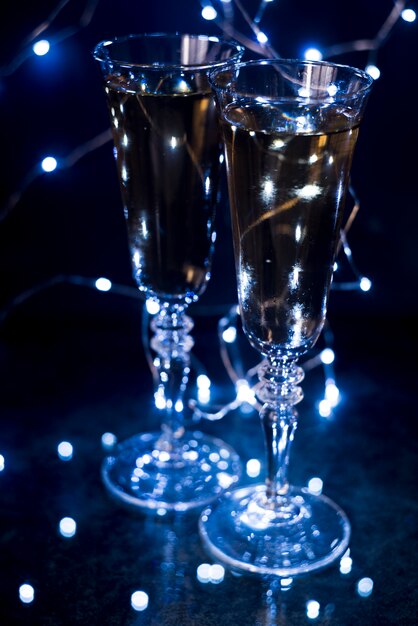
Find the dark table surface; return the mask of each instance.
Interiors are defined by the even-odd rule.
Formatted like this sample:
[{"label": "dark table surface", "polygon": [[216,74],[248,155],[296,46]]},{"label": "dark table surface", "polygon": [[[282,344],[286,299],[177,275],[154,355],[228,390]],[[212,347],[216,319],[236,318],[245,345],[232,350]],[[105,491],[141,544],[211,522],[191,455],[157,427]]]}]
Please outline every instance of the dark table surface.
[{"label": "dark table surface", "polygon": [[[141,340],[141,306],[137,301],[63,285],[40,293],[3,319],[0,331],[0,452],[4,461],[0,475],[0,624],[56,626],[63,624],[97,625],[262,626],[278,624],[393,625],[418,623],[417,528],[416,348],[417,334],[412,317],[381,319],[339,315],[332,322],[335,338],[335,369],[342,398],[331,419],[320,418],[316,405],[323,392],[323,374],[320,367],[309,372],[304,382],[305,399],[300,406],[300,423],[291,458],[291,480],[303,486],[315,475],[323,480],[324,492],[344,508],[352,522],[351,571],[342,574],[339,561],[326,570],[282,584],[278,579],[239,576],[226,570],[222,581],[200,581],[196,569],[203,563],[214,564],[203,548],[197,530],[197,512],[173,517],[149,515],[120,506],[108,496],[100,477],[101,459],[106,455],[101,439],[104,432],[113,432],[119,440],[159,424],[152,406],[152,382]],[[245,464],[250,457],[262,460],[261,478],[264,471],[262,434],[256,413],[238,410],[216,423],[200,422],[200,429],[220,436],[236,448]],[[196,309],[194,356],[205,366],[213,381],[213,398],[218,402],[230,401],[235,394],[220,360],[216,331],[219,315],[203,315]],[[77,524],[75,536],[65,537],[59,533],[59,521],[69,515]],[[148,595],[148,607],[139,612],[130,605],[133,592],[142,591]],[[61,461],[56,448],[62,440],[73,444],[72,460]],[[19,586],[29,583],[35,591],[34,602],[24,603],[19,599]],[[372,593],[360,596],[358,582],[366,577],[373,581]],[[307,610],[311,599],[320,604],[317,618]],[[244,351],[243,362],[256,364],[256,354]],[[244,473],[243,483],[259,482]]]}]

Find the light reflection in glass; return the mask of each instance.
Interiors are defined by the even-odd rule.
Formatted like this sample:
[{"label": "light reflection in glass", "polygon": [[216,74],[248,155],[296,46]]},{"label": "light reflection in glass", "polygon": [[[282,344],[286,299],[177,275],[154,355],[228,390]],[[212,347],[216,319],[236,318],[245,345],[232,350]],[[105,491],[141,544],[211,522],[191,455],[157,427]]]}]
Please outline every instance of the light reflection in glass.
[{"label": "light reflection in glass", "polygon": [[57,450],[59,458],[63,461],[68,461],[72,459],[73,455],[73,447],[71,443],[67,441],[63,441],[58,444]]},{"label": "light reflection in glass", "polygon": [[315,184],[308,184],[303,187],[299,189],[296,190],[296,195],[305,200],[309,200],[314,198],[321,194],[321,188],[319,185]]},{"label": "light reflection in glass", "polygon": [[274,195],[275,188],[274,184],[272,180],[268,178],[267,178],[263,181],[262,194],[263,199],[267,202],[271,200]]}]

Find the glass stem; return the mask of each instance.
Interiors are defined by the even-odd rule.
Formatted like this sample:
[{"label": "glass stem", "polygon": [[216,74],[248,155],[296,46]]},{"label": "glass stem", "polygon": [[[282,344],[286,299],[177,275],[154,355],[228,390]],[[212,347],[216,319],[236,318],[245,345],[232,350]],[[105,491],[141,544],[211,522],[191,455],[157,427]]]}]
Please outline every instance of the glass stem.
[{"label": "glass stem", "polygon": [[303,399],[302,389],[297,385],[303,380],[304,374],[302,368],[296,365],[295,360],[287,357],[268,357],[265,363],[260,367],[259,374],[261,385],[257,393],[260,400],[264,403],[260,413],[264,433],[267,455],[266,495],[268,504],[274,507],[281,505],[289,487],[288,476],[288,469],[290,449],[297,425],[298,416],[295,405]]},{"label": "glass stem", "polygon": [[154,362],[157,368],[158,380],[155,391],[155,406],[162,411],[162,433],[157,447],[170,453],[176,450],[178,440],[184,433],[184,423],[183,400],[188,381],[190,370],[190,351],[195,343],[189,333],[193,327],[193,320],[185,314],[184,306],[177,304],[164,304],[151,323],[151,328],[154,334],[151,340],[151,347],[157,354],[157,358]]}]

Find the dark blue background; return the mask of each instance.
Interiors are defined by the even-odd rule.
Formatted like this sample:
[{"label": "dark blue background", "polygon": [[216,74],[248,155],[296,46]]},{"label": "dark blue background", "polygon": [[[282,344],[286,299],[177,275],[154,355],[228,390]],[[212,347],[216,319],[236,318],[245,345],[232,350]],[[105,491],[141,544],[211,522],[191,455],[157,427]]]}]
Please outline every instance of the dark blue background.
[{"label": "dark blue background", "polygon": [[[276,581],[238,578],[228,572],[222,585],[201,585],[196,579],[196,566],[209,560],[200,544],[194,516],[169,524],[120,509],[108,499],[100,479],[101,433],[111,430],[121,439],[159,424],[152,406],[152,381],[141,342],[141,302],[137,299],[64,283],[35,290],[57,276],[109,277],[114,283],[133,287],[116,172],[110,142],[72,167],[41,176],[30,186],[12,212],[0,224],[0,451],[6,462],[0,477],[0,624],[7,626],[116,625],[179,626],[297,626],[311,623],[338,626],[411,626],[417,624],[417,436],[416,415],[418,281],[417,228],[417,98],[418,24],[399,22],[377,57],[382,77],[376,82],[362,126],[351,178],[363,205],[348,236],[358,268],[374,282],[371,292],[332,292],[329,318],[335,337],[335,370],[342,397],[333,420],[320,420],[315,406],[324,389],[321,368],[309,373],[303,385],[305,395],[291,463],[291,480],[303,486],[314,474],[323,477],[325,492],[345,508],[352,524],[353,571],[345,577],[336,566],[295,583],[290,591],[279,593]],[[199,0],[102,0],[89,27],[55,47],[44,57],[31,57],[10,76],[0,78],[1,143],[0,208],[45,155],[64,156],[108,127],[109,122],[99,73],[90,54],[97,41],[130,32],[177,31],[219,33],[215,24],[201,20]],[[282,56],[300,56],[308,44],[323,47],[376,34],[393,5],[391,0],[324,2],[278,0],[268,6],[262,26]],[[234,393],[218,354],[216,328],[218,319],[236,299],[228,208],[225,193],[218,214],[219,235],[212,280],[201,301],[190,310],[196,322],[194,355],[208,368],[218,402],[228,402]],[[22,40],[54,9],[54,1],[14,1],[0,6],[0,65],[6,65],[20,52]],[[200,425],[234,445],[243,459],[264,458],[261,431],[255,412],[244,417],[239,410],[213,425]],[[77,21],[85,3],[75,0],[67,5],[49,34]],[[56,524],[66,514],[77,519],[78,533],[70,541],[59,536]],[[130,594],[140,588],[150,594],[149,610],[137,614],[130,608]],[[74,444],[74,459],[67,464],[57,460],[56,445],[66,438]],[[25,606],[18,599],[18,586],[30,581],[36,592],[34,604]],[[376,583],[369,599],[357,596],[355,583],[366,575]],[[321,602],[320,618],[313,622],[306,618],[306,602],[312,598]],[[354,53],[331,59],[364,67],[368,54]],[[255,364],[255,354],[244,349],[245,362]]]}]

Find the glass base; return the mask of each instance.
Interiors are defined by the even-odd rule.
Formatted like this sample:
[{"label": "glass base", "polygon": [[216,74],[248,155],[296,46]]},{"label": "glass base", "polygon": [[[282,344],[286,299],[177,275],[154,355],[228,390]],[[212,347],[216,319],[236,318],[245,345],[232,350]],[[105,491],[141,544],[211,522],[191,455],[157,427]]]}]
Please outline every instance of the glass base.
[{"label": "glass base", "polygon": [[350,540],[350,524],[343,510],[325,496],[314,495],[304,488],[291,487],[284,501],[274,510],[266,504],[266,485],[258,485],[232,491],[202,512],[199,523],[199,530],[205,546],[213,557],[233,569],[257,574],[287,577],[304,574],[327,566],[344,554]]},{"label": "glass base", "polygon": [[238,456],[232,448],[219,439],[210,437],[199,432],[186,432],[176,442],[175,452],[167,452],[161,444],[162,432],[138,434],[117,445],[110,456],[104,459],[102,467],[102,477],[105,485],[111,495],[127,504],[151,510],[182,511],[204,506],[213,501],[238,480],[241,474],[241,464]]}]

